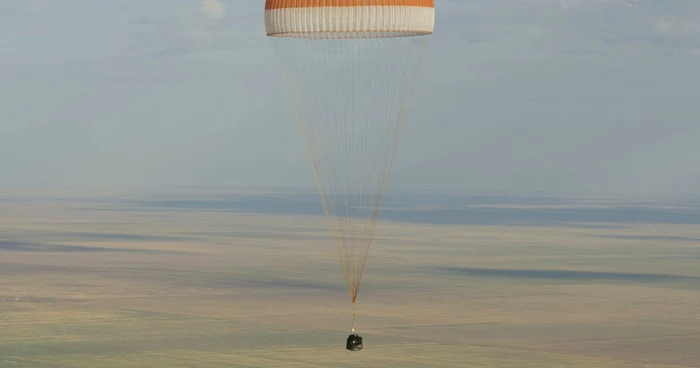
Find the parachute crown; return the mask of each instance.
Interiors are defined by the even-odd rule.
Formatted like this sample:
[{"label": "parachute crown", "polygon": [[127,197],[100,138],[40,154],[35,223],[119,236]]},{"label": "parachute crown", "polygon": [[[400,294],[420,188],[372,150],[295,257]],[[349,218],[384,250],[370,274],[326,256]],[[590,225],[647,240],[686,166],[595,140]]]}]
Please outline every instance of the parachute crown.
[{"label": "parachute crown", "polygon": [[435,22],[434,0],[266,0],[265,9],[265,21],[267,35],[272,37],[337,39],[350,38],[377,38],[419,36],[432,34]]}]

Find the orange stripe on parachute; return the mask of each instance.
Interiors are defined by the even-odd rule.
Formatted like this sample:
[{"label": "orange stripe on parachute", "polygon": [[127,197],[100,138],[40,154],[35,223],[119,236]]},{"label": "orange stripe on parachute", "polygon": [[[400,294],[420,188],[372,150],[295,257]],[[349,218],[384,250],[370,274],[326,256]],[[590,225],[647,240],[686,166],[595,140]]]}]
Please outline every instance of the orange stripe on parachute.
[{"label": "orange stripe on parachute", "polygon": [[265,10],[269,10],[291,8],[307,8],[330,7],[347,7],[370,6],[397,6],[420,7],[425,7],[434,8],[434,0],[266,0]]}]

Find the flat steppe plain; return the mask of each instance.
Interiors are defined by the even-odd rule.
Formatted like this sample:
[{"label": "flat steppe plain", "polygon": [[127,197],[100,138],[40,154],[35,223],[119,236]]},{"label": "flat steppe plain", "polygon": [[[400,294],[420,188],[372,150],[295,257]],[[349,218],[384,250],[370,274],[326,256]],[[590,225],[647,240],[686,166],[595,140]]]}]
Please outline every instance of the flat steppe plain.
[{"label": "flat steppe plain", "polygon": [[[700,227],[694,223],[648,222],[545,224],[452,224],[381,221],[366,268],[357,306],[358,329],[365,339],[365,350],[355,353],[344,350],[352,310],[335,249],[327,233],[325,220],[315,215],[235,212],[212,208],[169,208],[127,205],[98,196],[57,194],[36,196],[13,194],[0,198],[0,367],[433,367],[648,367],[700,367]],[[520,205],[486,207],[504,211]]]}]

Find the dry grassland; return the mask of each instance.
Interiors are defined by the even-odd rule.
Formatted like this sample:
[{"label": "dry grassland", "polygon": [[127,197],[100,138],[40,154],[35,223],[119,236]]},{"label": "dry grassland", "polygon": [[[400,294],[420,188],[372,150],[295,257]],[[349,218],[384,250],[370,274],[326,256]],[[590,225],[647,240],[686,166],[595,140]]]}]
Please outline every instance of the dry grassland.
[{"label": "dry grassland", "polygon": [[700,367],[700,230],[691,225],[628,225],[617,228],[578,227],[454,226],[381,223],[360,291],[357,324],[367,346],[359,354],[343,350],[352,312],[334,249],[325,232],[325,222],[314,217],[235,214],[203,211],[126,210],[77,200],[53,201],[46,199],[0,202],[0,367],[427,367],[570,367],[574,368],[641,367],[651,368]]}]

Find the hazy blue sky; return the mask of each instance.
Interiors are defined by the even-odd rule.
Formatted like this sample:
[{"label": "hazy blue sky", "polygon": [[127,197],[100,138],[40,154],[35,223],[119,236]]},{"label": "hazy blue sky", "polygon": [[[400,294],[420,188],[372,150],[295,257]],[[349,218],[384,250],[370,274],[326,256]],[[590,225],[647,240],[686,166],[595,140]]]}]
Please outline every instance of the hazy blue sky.
[{"label": "hazy blue sky", "polygon": [[[700,195],[700,0],[437,0],[437,25],[420,78],[420,84],[392,176],[392,187],[449,189],[469,193],[532,193],[591,195]],[[224,185],[314,185],[271,43],[264,35],[263,1],[243,0],[196,1],[170,0],[2,0],[0,4],[0,186],[73,185],[89,186]]]}]

